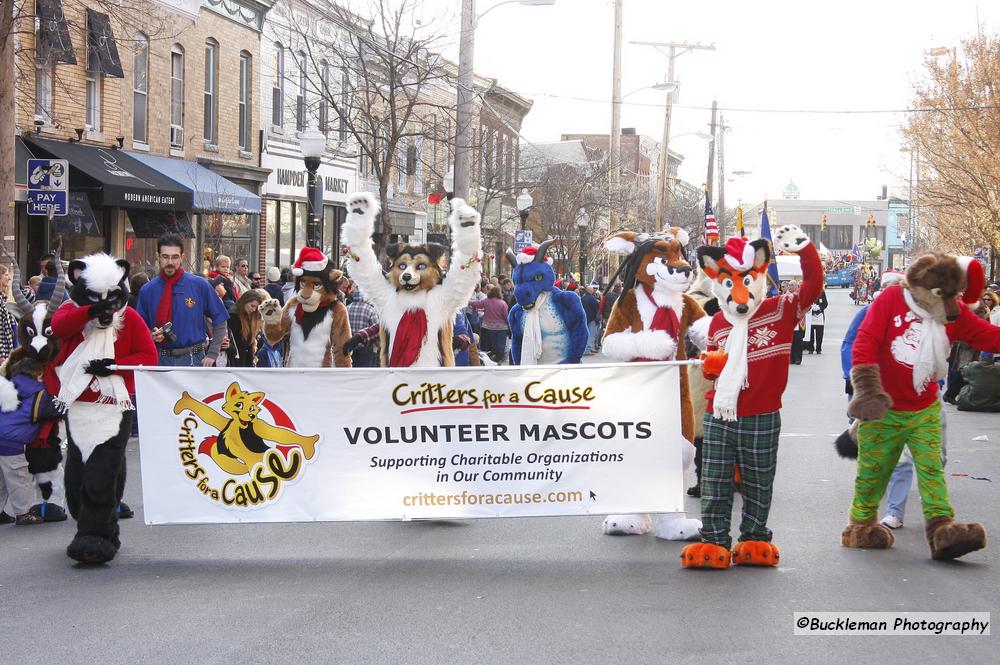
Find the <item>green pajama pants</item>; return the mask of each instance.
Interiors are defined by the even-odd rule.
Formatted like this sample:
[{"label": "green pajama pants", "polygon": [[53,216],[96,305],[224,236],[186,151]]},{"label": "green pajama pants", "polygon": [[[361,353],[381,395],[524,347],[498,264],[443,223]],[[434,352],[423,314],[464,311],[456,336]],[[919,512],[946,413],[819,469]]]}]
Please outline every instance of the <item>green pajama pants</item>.
[{"label": "green pajama pants", "polygon": [[908,445],[914,463],[925,521],[940,516],[954,516],[944,475],[941,453],[941,404],[937,401],[930,406],[918,411],[905,411],[889,409],[885,417],[877,421],[861,423],[858,430],[859,453],[854,498],[851,509],[851,516],[854,520],[865,521],[875,517],[882,497],[903,450]]},{"label": "green pajama pants", "polygon": [[739,540],[771,541],[772,533],[766,525],[771,504],[781,423],[779,411],[741,418],[736,421],[728,421],[716,418],[710,413],[705,414],[702,448],[701,504],[703,526],[701,533],[704,542],[731,548],[730,526],[734,495],[734,466],[739,463],[741,478],[740,492],[743,498]]}]

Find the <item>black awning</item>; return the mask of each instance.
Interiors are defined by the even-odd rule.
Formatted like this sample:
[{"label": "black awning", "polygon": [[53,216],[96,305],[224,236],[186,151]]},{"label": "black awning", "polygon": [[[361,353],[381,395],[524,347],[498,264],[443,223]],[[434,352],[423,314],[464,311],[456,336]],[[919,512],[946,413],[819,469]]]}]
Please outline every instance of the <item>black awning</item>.
[{"label": "black awning", "polygon": [[88,45],[88,58],[87,67],[88,71],[99,71],[110,77],[124,78],[123,70],[108,15],[88,8],[86,12]]},{"label": "black awning", "polygon": [[20,136],[15,136],[15,186],[21,188],[27,188],[27,161],[35,157],[24,143]]},{"label": "black awning", "polygon": [[37,0],[37,11],[39,22],[39,29],[40,43],[36,49],[36,61],[43,63],[50,63],[61,62],[75,65],[77,62],[74,54],[66,20],[64,16],[60,0]]},{"label": "black awning", "polygon": [[135,209],[126,209],[134,235],[138,238],[157,238],[163,234],[169,232],[177,233],[184,238],[195,238],[190,220],[184,212]]},{"label": "black awning", "polygon": [[70,190],[99,190],[99,204],[104,206],[161,210],[190,210],[194,204],[192,192],[161,173],[127,155],[124,151],[78,143],[72,143],[30,136],[26,138],[29,147],[40,157],[67,159],[70,164]]},{"label": "black awning", "polygon": [[54,217],[52,221],[52,231],[64,235],[71,235],[102,236],[100,225],[93,212],[86,194],[79,192],[68,192],[68,215],[59,217]]}]

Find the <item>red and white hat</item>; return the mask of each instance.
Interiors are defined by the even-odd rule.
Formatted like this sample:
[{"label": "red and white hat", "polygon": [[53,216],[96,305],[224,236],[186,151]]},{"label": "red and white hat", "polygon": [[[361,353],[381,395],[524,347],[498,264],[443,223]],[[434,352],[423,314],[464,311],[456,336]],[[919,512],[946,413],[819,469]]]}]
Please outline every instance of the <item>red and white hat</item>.
[{"label": "red and white hat", "polygon": [[[522,248],[516,256],[517,263],[520,265],[530,263],[534,260],[537,253],[538,245],[529,245]],[[546,256],[544,259],[545,263],[552,265],[553,261],[551,257]]]},{"label": "red and white hat", "polygon": [[302,247],[292,270],[292,274],[297,277],[307,273],[320,273],[326,270],[330,261],[318,248],[310,247]]},{"label": "red and white hat", "polygon": [[897,283],[902,282],[905,277],[904,273],[892,270],[885,270],[880,277],[880,285],[882,289]]},{"label": "red and white hat", "polygon": [[984,269],[981,263],[977,260],[971,257],[965,256],[960,256],[956,259],[965,272],[967,281],[967,285],[961,297],[962,301],[971,308],[975,308],[978,304],[986,287],[986,278]]},{"label": "red and white hat", "polygon": [[726,253],[725,260],[734,268],[741,271],[749,270],[753,266],[756,253],[756,248],[752,246],[746,238],[738,238],[734,237],[729,239],[724,246]]}]

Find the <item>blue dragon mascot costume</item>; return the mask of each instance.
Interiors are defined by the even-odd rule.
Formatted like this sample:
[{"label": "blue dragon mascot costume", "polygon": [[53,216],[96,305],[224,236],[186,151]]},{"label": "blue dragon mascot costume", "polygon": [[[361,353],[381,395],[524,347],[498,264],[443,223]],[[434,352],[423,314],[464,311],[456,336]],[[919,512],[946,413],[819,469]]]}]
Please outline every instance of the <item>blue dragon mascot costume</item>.
[{"label": "blue dragon mascot costume", "polygon": [[555,241],[547,240],[536,246],[524,247],[517,255],[509,248],[505,255],[513,267],[514,294],[516,303],[507,315],[512,337],[511,354],[515,365],[562,364],[579,364],[586,350],[588,339],[586,314],[579,296],[574,291],[563,291],[555,286],[555,272],[544,254]]}]

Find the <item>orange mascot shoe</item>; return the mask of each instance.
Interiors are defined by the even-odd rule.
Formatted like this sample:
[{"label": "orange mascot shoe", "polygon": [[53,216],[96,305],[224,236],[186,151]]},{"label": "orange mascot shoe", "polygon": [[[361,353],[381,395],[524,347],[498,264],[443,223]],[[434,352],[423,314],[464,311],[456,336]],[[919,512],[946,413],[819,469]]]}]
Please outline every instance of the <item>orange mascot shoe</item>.
[{"label": "orange mascot shoe", "polygon": [[683,568],[699,568],[726,569],[730,567],[731,555],[727,549],[720,546],[708,543],[693,543],[684,547],[680,555]]},{"label": "orange mascot shoe", "polygon": [[774,566],[778,565],[780,554],[778,547],[768,542],[760,541],[743,541],[737,543],[732,551],[732,560],[734,565],[765,566]]}]

